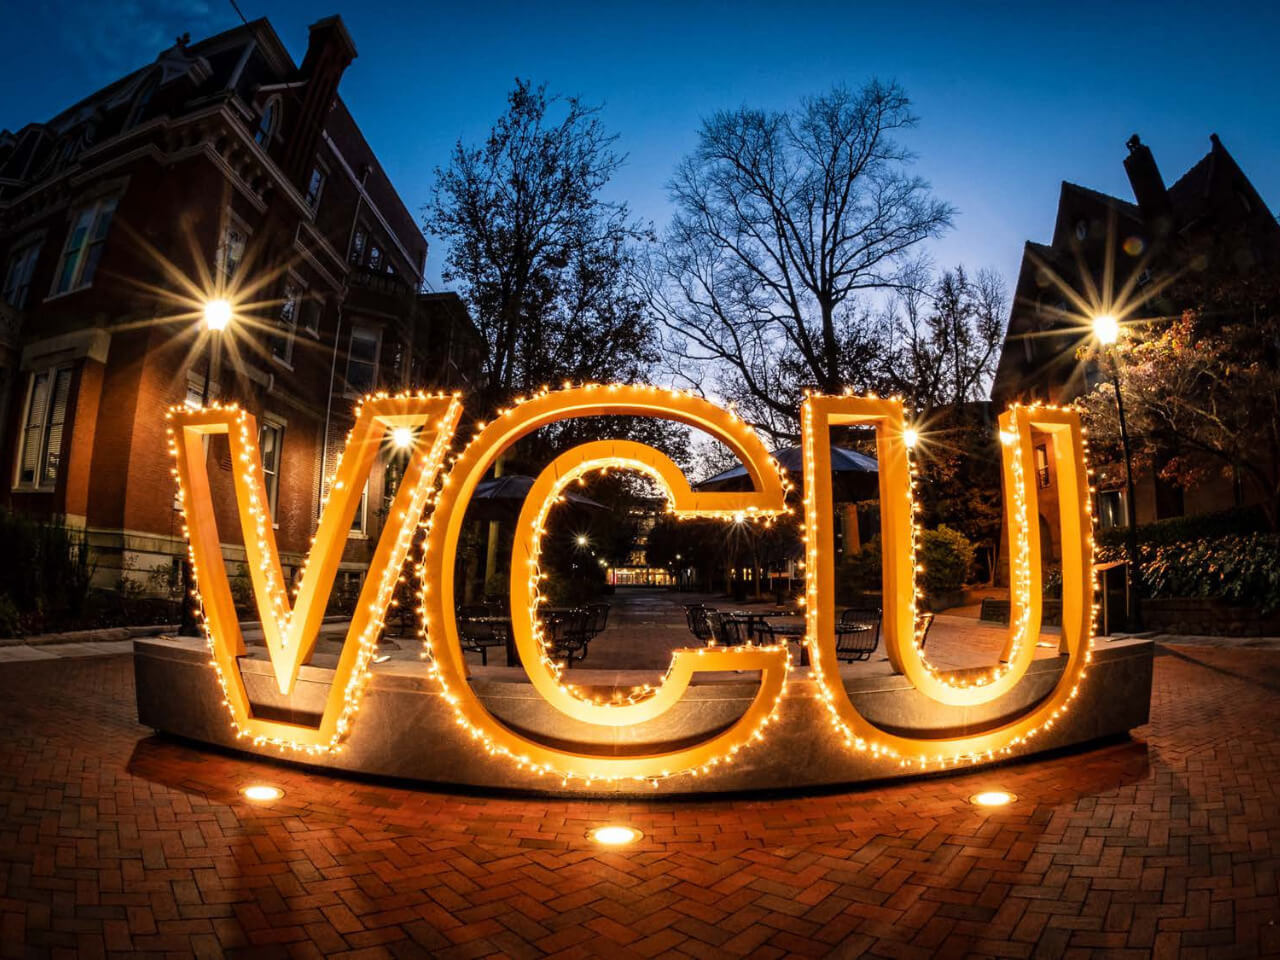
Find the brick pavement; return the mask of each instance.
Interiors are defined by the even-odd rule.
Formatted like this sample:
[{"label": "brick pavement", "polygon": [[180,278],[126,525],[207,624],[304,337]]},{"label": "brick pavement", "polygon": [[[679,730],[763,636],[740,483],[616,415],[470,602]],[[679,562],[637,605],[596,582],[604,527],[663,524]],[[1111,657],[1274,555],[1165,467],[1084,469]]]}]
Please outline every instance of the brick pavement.
[{"label": "brick pavement", "polygon": [[[130,662],[122,656],[0,665],[0,956],[508,957],[796,956],[1223,957],[1280,954],[1280,808],[1272,789],[1280,780],[1280,652],[1178,646],[1164,648],[1156,663],[1153,721],[1128,742],[979,773],[820,796],[648,803],[463,796],[326,776],[152,737],[135,720]],[[618,821],[640,827],[646,837],[623,852],[596,849],[583,835],[591,825]],[[1018,794],[1016,805],[988,812],[965,803],[967,795],[995,785]],[[258,780],[281,786],[287,795],[273,804],[255,805],[239,797],[239,787]]]}]

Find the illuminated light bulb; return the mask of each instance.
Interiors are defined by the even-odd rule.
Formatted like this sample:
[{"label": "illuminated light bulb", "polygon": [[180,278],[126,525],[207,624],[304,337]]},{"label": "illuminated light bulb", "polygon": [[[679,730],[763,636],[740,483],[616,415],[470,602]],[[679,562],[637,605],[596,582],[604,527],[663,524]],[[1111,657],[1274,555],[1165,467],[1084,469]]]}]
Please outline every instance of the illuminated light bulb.
[{"label": "illuminated light bulb", "polygon": [[919,434],[916,428],[912,427],[906,427],[903,432],[903,442],[908,449],[914,448],[919,441]]},{"label": "illuminated light bulb", "polygon": [[240,793],[248,799],[257,802],[269,802],[283,798],[285,792],[280,788],[264,784],[254,784],[242,789]]},{"label": "illuminated light bulb", "polygon": [[1094,317],[1092,324],[1094,335],[1101,344],[1106,345],[1114,344],[1118,339],[1120,331],[1120,326],[1116,317],[1111,314],[1102,314]]},{"label": "illuminated light bulb", "polygon": [[399,449],[407,449],[413,444],[414,438],[414,434],[411,428],[404,426],[398,426],[393,429],[392,434],[392,443]]},{"label": "illuminated light bulb", "polygon": [[970,797],[969,801],[976,806],[987,807],[995,807],[1004,806],[1016,801],[1017,797],[1011,793],[999,790],[992,790],[978,793]]},{"label": "illuminated light bulb", "polygon": [[231,303],[225,298],[216,298],[205,303],[203,310],[203,319],[205,327],[210,331],[219,332],[225,330],[230,323],[233,315],[233,309]]}]

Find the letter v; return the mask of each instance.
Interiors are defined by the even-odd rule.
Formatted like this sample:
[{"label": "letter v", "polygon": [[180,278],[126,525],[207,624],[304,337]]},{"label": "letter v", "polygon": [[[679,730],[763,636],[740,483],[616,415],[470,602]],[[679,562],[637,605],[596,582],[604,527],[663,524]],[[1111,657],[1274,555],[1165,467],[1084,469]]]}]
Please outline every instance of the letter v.
[{"label": "letter v", "polygon": [[[279,559],[257,447],[257,425],[253,415],[233,407],[205,409],[176,408],[170,412],[172,441],[191,551],[210,646],[237,734],[317,753],[331,751],[348,732],[387,607],[461,415],[462,403],[452,396],[403,396],[367,398],[358,411],[309,552],[295,602],[291,606]],[[388,432],[398,428],[419,428],[405,472],[381,534],[355,607],[319,727],[255,717],[236,658],[247,653],[236,613],[223,558],[205,459],[204,435],[228,434],[235,496],[254,595],[277,688],[282,695],[291,695],[302,665],[312,654],[365,481]]]}]

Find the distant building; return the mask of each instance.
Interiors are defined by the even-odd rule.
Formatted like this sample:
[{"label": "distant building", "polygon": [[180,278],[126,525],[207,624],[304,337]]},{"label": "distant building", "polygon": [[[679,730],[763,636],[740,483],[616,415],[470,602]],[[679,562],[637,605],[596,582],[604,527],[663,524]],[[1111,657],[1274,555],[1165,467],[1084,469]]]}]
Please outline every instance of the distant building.
[{"label": "distant building", "polygon": [[[100,586],[175,569],[184,550],[165,435],[165,410],[174,404],[233,399],[258,417],[264,474],[286,575],[300,565],[312,534],[325,486],[345,440],[355,399],[372,390],[465,387],[479,351],[478,336],[461,302],[453,294],[420,294],[427,244],[336,90],[357,49],[337,16],[315,22],[301,67],[295,64],[265,18],[194,43],[183,37],[156,59],[47,120],[0,134],[0,466],[4,472],[3,499],[12,509],[63,517],[87,531]],[[375,544],[389,487],[385,462],[376,466],[353,526],[342,566],[348,585],[358,581]],[[226,557],[232,568],[244,557],[233,509],[225,439],[213,438],[208,455]],[[200,331],[200,303],[226,287],[245,316],[222,336],[221,365],[212,369],[211,335]]]},{"label": "distant building", "polygon": [[[1063,314],[1077,312],[1054,279],[1055,275],[1074,291],[1086,290],[1082,267],[1099,290],[1104,284],[1109,232],[1112,238],[1114,285],[1117,289],[1132,277],[1136,296],[1159,277],[1177,275],[1185,280],[1152,297],[1138,316],[1172,316],[1192,304],[1178,301],[1198,275],[1247,274],[1280,268],[1280,228],[1267,206],[1216,135],[1211,136],[1211,151],[1167,189],[1151,151],[1136,135],[1129,140],[1125,165],[1135,203],[1063,181],[1052,239],[1049,245],[1027,242],[992,394],[999,410],[1014,400],[1041,400],[1066,404],[1092,389],[1101,375],[1094,365],[1080,363],[1081,329]],[[1135,475],[1138,523],[1221,509],[1242,503],[1242,488],[1227,477],[1186,491],[1149,473]],[[1059,559],[1055,477],[1046,444],[1035,448],[1042,530],[1048,560]],[[1101,526],[1124,525],[1127,514],[1122,470],[1100,472],[1097,510]]]},{"label": "distant building", "polygon": [[659,518],[665,514],[667,506],[666,500],[662,498],[637,498],[629,509],[630,519],[634,526],[635,534],[623,563],[606,567],[606,582],[612,586],[669,586],[675,582],[678,574],[667,568],[650,566],[646,557],[650,535]]}]

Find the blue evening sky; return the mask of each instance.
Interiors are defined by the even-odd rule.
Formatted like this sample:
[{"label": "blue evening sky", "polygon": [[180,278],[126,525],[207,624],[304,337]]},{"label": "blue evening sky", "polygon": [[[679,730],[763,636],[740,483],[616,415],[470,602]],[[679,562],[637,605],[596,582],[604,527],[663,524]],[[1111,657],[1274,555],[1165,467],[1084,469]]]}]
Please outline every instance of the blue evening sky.
[{"label": "blue evening sky", "polygon": [[[430,197],[434,167],[446,162],[455,139],[482,139],[517,74],[605,105],[604,118],[630,159],[609,193],[630,203],[635,216],[662,226],[670,215],[664,186],[678,158],[693,147],[699,120],[716,109],[748,104],[781,109],[840,80],[854,86],[873,75],[899,80],[912,98],[921,124],[905,138],[919,158],[916,168],[959,212],[953,232],[930,248],[940,264],[996,268],[1012,287],[1025,239],[1048,241],[1062,179],[1129,198],[1122,162],[1126,137],[1137,131],[1152,148],[1169,184],[1209,149],[1208,134],[1217,132],[1274,211],[1280,196],[1280,3],[1252,2],[891,3],[611,2],[421,3],[277,0],[240,0],[246,17],[268,16],[298,62],[305,48],[308,24],[328,13],[341,13],[360,51],[340,90],[411,211],[417,213]],[[2,0],[6,58],[0,69],[0,128],[46,118],[120,74],[148,62],[182,30],[200,38],[239,22],[228,0],[53,0],[44,4]],[[437,284],[444,250],[434,243],[427,274]]]}]

